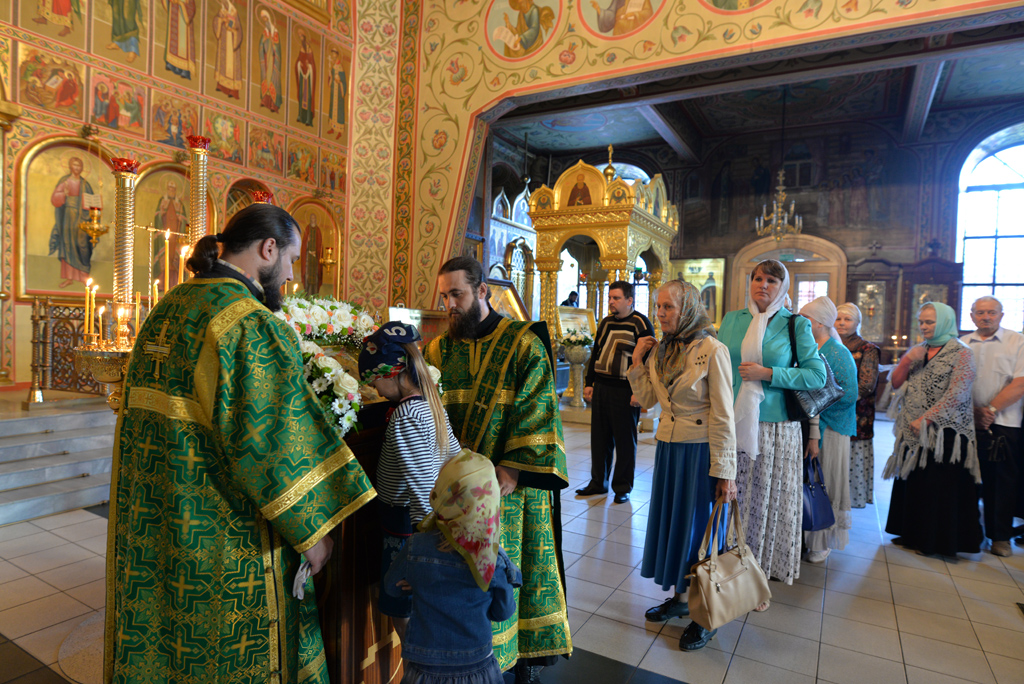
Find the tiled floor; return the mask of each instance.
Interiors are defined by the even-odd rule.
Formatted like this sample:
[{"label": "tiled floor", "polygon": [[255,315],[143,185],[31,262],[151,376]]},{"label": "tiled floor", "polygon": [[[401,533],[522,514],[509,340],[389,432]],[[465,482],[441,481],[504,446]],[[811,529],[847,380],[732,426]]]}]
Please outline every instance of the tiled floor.
[{"label": "tiled floor", "polygon": [[[614,505],[609,497],[576,498],[573,491],[589,480],[589,429],[567,424],[565,434],[572,487],[563,492],[563,519],[569,617],[577,654],[542,673],[545,684],[664,684],[668,682],[744,684],[862,683],[951,684],[959,682],[1024,683],[1024,615],[1015,604],[1024,602],[1024,548],[1016,547],[1014,557],[1003,559],[984,553],[955,561],[918,555],[893,546],[882,529],[887,512],[890,484],[876,480],[876,505],[855,511],[851,544],[842,552],[834,552],[823,567],[804,564],[799,581],[791,587],[772,582],[772,608],[725,626],[705,650],[689,653],[678,651],[678,639],[688,620],[678,619],[662,625],[645,623],[643,612],[667,596],[650,580],[640,578],[639,571],[654,458],[653,435],[641,435],[635,488],[630,504]],[[53,683],[59,645],[71,630],[102,607],[106,519],[92,512],[81,511],[0,528],[0,682]],[[888,423],[879,422],[876,453],[887,453],[893,443]]]}]

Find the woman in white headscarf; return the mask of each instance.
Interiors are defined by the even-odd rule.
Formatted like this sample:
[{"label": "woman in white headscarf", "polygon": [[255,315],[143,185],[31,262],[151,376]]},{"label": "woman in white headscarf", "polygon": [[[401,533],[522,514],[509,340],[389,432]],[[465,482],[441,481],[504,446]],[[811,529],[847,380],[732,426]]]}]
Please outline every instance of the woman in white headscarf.
[{"label": "woman in white headscarf", "polygon": [[875,407],[880,358],[880,348],[860,336],[862,316],[860,309],[854,303],[845,303],[839,306],[835,327],[844,344],[851,353],[857,367],[858,379],[858,397],[856,405],[857,433],[851,439],[850,468],[850,485],[851,507],[862,508],[873,502],[874,467],[873,434]]},{"label": "woman in white headscarf", "polygon": [[835,517],[835,523],[827,529],[805,533],[805,541],[809,551],[808,562],[823,563],[833,549],[843,550],[849,540],[849,531],[852,525],[849,478],[850,437],[856,434],[857,371],[851,354],[843,344],[835,326],[837,308],[831,300],[823,296],[811,301],[800,310],[800,315],[811,321],[811,331],[819,348],[819,354],[829,365],[837,383],[844,391],[844,396],[810,421],[810,437],[807,447],[807,459],[820,459],[824,482]]},{"label": "woman in white headscarf", "polygon": [[[790,285],[789,273],[779,261],[767,260],[758,264],[751,275],[746,308],[727,313],[722,324],[718,339],[729,348],[733,370],[734,409],[736,425],[738,502],[743,515],[747,541],[766,575],[790,584],[799,576],[801,540],[803,451],[800,423],[789,418],[785,404],[784,389],[810,390],[823,388],[827,377],[808,320],[798,317],[793,320],[796,349],[790,343],[789,326],[794,314],[782,307]],[[764,611],[768,606],[763,604],[757,608]]]}]

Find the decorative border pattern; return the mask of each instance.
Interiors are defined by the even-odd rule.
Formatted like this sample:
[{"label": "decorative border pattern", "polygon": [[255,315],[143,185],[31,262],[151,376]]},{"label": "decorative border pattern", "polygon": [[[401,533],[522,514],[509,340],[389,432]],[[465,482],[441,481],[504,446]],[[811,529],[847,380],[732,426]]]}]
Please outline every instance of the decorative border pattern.
[{"label": "decorative border pattern", "polygon": [[398,93],[395,178],[394,231],[391,248],[392,280],[389,304],[397,306],[407,304],[411,295],[409,288],[413,200],[412,175],[415,151],[416,105],[416,77],[421,19],[422,0],[403,0],[402,35],[398,76]]}]

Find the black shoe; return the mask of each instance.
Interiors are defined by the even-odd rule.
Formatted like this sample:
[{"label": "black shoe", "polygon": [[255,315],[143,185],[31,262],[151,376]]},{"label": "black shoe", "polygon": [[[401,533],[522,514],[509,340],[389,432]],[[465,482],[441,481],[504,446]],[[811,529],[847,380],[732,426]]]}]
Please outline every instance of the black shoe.
[{"label": "black shoe", "polygon": [[580,496],[589,496],[603,494],[607,494],[608,490],[605,488],[600,488],[590,485],[587,486],[587,487],[576,490],[576,494]]},{"label": "black shoe", "polygon": [[684,617],[689,615],[689,611],[688,604],[678,600],[673,596],[668,599],[658,606],[648,609],[645,614],[646,620],[654,622],[662,622],[675,617]]},{"label": "black shoe", "polygon": [[694,651],[703,648],[717,634],[717,629],[708,631],[704,628],[695,622],[691,622],[686,628],[680,638],[679,645],[680,650],[689,651]]},{"label": "black shoe", "polygon": [[516,684],[540,684],[540,673],[543,668],[542,666],[528,665],[521,663],[517,663],[514,669],[515,673],[515,678]]},{"label": "black shoe", "polygon": [[623,493],[614,495],[614,504],[620,504],[627,503],[630,499],[629,493]]}]

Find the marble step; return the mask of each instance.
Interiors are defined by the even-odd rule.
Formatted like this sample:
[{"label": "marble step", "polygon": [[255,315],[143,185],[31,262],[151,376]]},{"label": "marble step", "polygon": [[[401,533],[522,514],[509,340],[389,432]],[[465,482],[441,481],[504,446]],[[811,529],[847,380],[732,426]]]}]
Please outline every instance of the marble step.
[{"label": "marble step", "polygon": [[84,451],[103,448],[112,449],[114,441],[114,429],[106,425],[98,427],[62,430],[38,434],[26,434],[4,437],[0,437],[0,463],[43,456]]},{"label": "marble step", "polygon": [[0,463],[0,492],[29,486],[71,478],[110,472],[112,465],[112,448],[106,447],[79,452],[65,453],[22,459]]},{"label": "marble step", "polygon": [[116,415],[106,407],[100,410],[76,411],[60,410],[48,411],[40,411],[40,415],[32,415],[28,417],[0,420],[0,438],[13,436],[34,434],[47,432],[62,431],[108,426],[111,433],[116,423]]},{"label": "marble step", "polygon": [[109,472],[96,474],[50,482],[8,491],[0,492],[0,525],[4,525],[69,511],[96,505],[109,500],[110,480],[111,476]]}]

